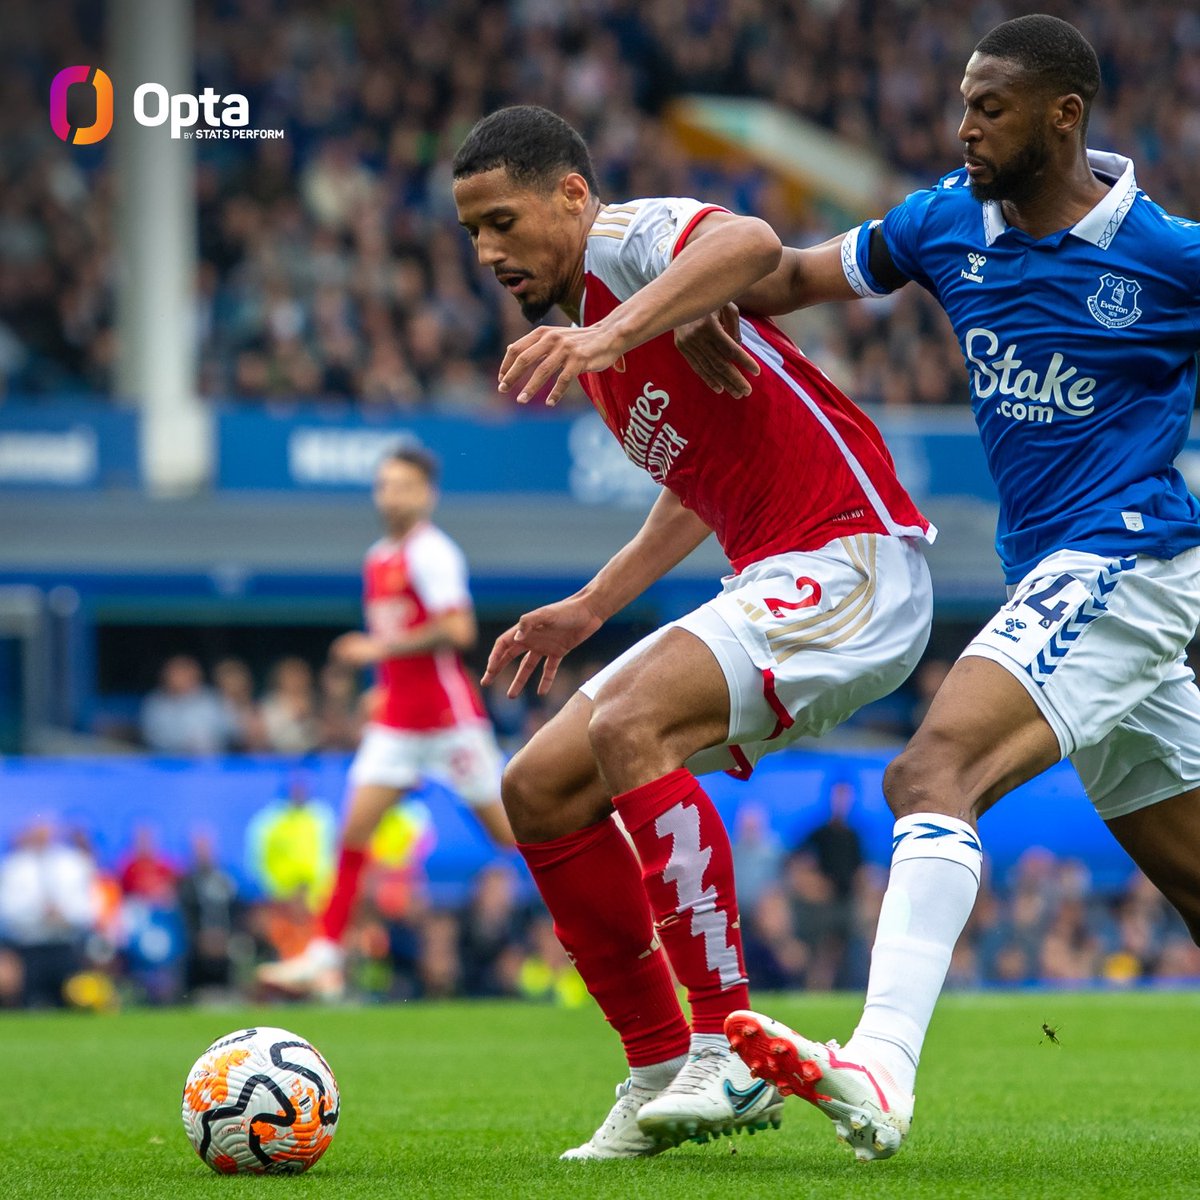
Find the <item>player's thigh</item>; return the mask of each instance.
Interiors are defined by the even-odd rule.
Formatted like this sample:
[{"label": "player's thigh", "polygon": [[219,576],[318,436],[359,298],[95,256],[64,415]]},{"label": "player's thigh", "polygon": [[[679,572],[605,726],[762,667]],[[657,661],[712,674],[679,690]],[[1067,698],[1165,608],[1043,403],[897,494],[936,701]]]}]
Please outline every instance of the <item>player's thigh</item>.
[{"label": "player's thigh", "polygon": [[925,810],[977,816],[1004,793],[1062,757],[1102,745],[1112,731],[1177,672],[1178,657],[1200,619],[1200,553],[1191,550],[1171,561],[1140,558],[1111,559],[1076,551],[1058,551],[1042,562],[1015,588],[1012,598],[976,635],[938,693],[925,721],[905,752],[894,762],[884,783],[894,812]]},{"label": "player's thigh", "polygon": [[359,784],[352,788],[344,816],[342,837],[344,845],[354,848],[362,848],[367,844],[383,816],[398,800],[403,790],[384,784]]},{"label": "player's thigh", "polygon": [[561,836],[595,823],[612,812],[611,795],[602,781],[587,734],[592,710],[591,699],[577,691],[557,714],[540,728],[509,762],[503,773],[502,797],[518,842],[541,842]]},{"label": "player's thigh", "polygon": [[712,638],[675,624],[648,640],[648,644],[603,679],[595,691],[588,738],[603,770],[612,757],[622,758],[649,751],[660,753],[678,766],[698,750],[724,742],[729,731],[730,687],[726,672],[711,644]]},{"label": "player's thigh", "polygon": [[895,817],[915,812],[938,812],[972,821],[1008,791],[1048,768],[1062,757],[1057,737],[1023,686],[1001,664],[968,655],[959,659],[947,674],[917,732],[884,773],[884,793]]},{"label": "player's thigh", "polygon": [[1200,787],[1187,791],[1108,820],[1108,827],[1136,864],[1183,916],[1195,941],[1200,942]]}]

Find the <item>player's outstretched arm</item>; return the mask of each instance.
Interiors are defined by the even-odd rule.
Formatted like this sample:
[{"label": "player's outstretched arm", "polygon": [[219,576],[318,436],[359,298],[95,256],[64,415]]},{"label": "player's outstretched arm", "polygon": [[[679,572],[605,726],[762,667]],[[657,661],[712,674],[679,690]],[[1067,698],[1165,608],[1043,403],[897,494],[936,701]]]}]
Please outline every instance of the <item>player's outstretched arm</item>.
[{"label": "player's outstretched arm", "polygon": [[549,380],[556,380],[546,398],[547,405],[555,405],[578,374],[612,367],[624,353],[679,325],[715,311],[776,268],[782,249],[779,238],[764,221],[723,212],[710,212],[699,221],[668,268],[596,324],[584,327],[539,327],[509,346],[499,371],[499,391],[506,392],[528,376],[516,399],[523,404]]},{"label": "player's outstretched arm", "polygon": [[537,693],[544,696],[551,687],[563,657],[595,632],[610,616],[619,611],[690,554],[712,531],[698,516],[684,508],[676,496],[664,488],[637,534],[576,594],[523,615],[517,623],[498,638],[489,657],[482,683],[489,684],[509,662],[520,656],[521,661],[507,694],[513,698],[523,689],[540,662],[544,662]]},{"label": "player's outstretched arm", "polygon": [[342,635],[330,646],[330,656],[333,661],[360,668],[375,665],[386,660],[420,655],[447,648],[463,653],[474,645],[477,635],[477,625],[471,609],[454,609],[432,615],[427,621],[392,639],[357,631]]},{"label": "player's outstretched arm", "polygon": [[785,248],[779,266],[719,310],[675,329],[675,345],[704,383],[714,391],[745,397],[751,389],[745,373],[759,374],[758,365],[740,346],[739,310],[763,316],[778,315],[823,302],[858,298],[846,279],[841,260],[842,234],[817,246],[803,249]]}]

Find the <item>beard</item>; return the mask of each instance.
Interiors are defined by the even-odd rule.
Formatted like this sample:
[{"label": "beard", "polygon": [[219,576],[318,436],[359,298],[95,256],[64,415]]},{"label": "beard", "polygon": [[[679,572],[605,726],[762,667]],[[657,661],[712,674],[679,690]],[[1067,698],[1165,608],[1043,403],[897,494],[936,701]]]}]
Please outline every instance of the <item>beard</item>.
[{"label": "beard", "polygon": [[554,298],[526,298],[522,296],[517,298],[523,315],[530,323],[536,325],[547,315],[557,302]]},{"label": "beard", "polygon": [[1040,178],[1049,158],[1048,142],[1044,134],[1039,134],[1036,138],[1027,143],[1015,157],[1003,166],[998,166],[990,160],[981,158],[992,170],[992,179],[987,182],[972,180],[969,186],[973,198],[980,203],[988,201],[1008,201],[1019,203],[1035,192],[1040,184]]}]

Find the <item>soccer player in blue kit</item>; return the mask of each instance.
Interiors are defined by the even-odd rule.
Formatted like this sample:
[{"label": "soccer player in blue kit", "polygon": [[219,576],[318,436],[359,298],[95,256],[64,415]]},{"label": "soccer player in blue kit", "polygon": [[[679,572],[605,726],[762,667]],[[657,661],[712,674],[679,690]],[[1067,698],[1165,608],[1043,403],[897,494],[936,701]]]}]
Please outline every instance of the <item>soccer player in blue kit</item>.
[{"label": "soccer player in blue kit", "polygon": [[[908,1136],[919,1052],[956,942],[976,900],[981,866],[980,815],[1010,790],[1068,756],[1110,831],[1200,937],[1200,695],[1184,653],[1200,622],[1200,507],[1172,462],[1184,444],[1194,403],[1200,342],[1200,225],[1167,213],[1138,189],[1129,159],[1086,149],[1086,120],[1101,79],[1096,54],[1074,27],[1048,15],[1029,15],[998,25],[976,45],[962,80],[964,166],[875,220],[811,250],[787,250],[779,269],[738,301],[748,311],[769,315],[828,300],[885,295],[913,279],[938,299],[952,323],[968,367],[973,408],[1001,502],[997,543],[1010,600],[969,644],[942,685],[917,733],[884,774],[884,792],[895,818],[891,873],[876,933],[864,1013],[848,1045],[816,1042],[758,1013],[734,1012],[725,1024],[733,1045],[756,1074],[817,1105],[861,1160],[892,1156]],[[714,387],[744,360],[714,318],[676,334],[693,367]]]}]

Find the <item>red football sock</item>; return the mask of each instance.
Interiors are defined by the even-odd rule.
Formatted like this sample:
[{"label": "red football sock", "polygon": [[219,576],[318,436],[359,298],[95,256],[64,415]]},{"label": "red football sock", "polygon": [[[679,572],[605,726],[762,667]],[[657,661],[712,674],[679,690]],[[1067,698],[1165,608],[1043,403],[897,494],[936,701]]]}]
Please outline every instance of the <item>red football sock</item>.
[{"label": "red football sock", "polygon": [[692,1030],[697,1033],[721,1033],[726,1015],[749,1004],[729,836],[715,806],[689,770],[682,768],[614,798],[614,803],[641,859],[643,882],[654,914],[655,925],[676,975],[687,990],[692,1013]]},{"label": "red football sock", "polygon": [[548,842],[517,845],[554,920],[555,932],[605,1016],[621,1038],[629,1064],[636,1067],[659,1063],[687,1052],[689,1032],[666,961],[655,940],[653,922],[636,856],[612,820],[606,819],[597,824]]},{"label": "red football sock", "polygon": [[360,879],[367,860],[367,851],[343,846],[340,853],[334,886],[319,924],[323,936],[334,942],[340,942],[350,920],[358,892]]}]

